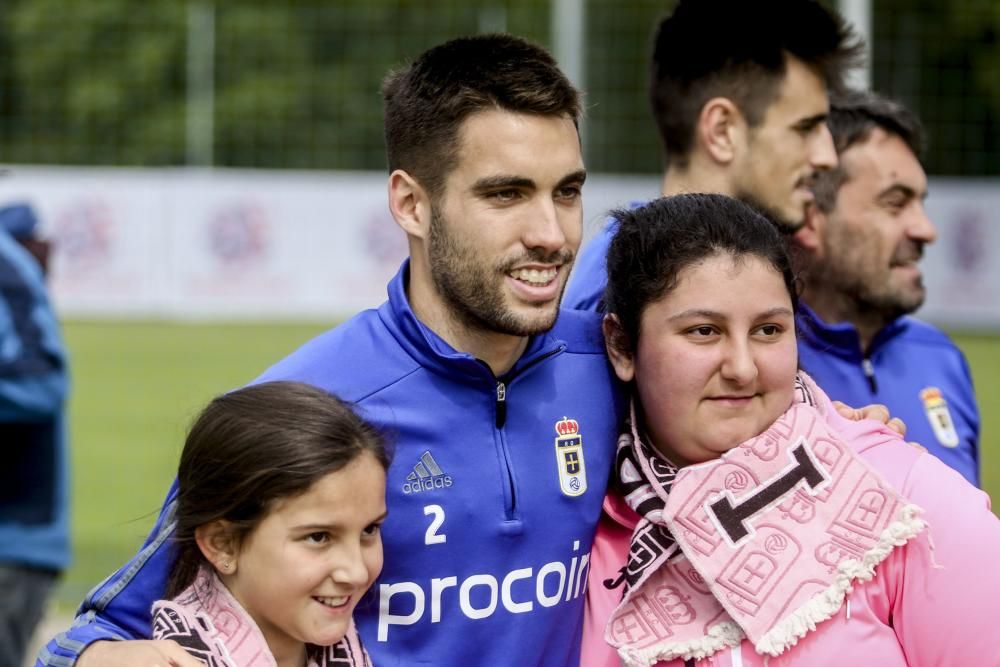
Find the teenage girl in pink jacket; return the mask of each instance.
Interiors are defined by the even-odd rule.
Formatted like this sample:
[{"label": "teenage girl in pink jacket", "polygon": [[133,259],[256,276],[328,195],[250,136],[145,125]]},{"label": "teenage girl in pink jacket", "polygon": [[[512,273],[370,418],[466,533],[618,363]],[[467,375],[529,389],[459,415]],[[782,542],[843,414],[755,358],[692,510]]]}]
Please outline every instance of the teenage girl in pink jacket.
[{"label": "teenage girl in pink jacket", "polygon": [[618,376],[633,387],[633,415],[621,438],[615,474],[591,554],[582,665],[757,666],[881,666],[1000,665],[1000,521],[990,512],[989,498],[927,452],[908,445],[878,422],[848,422],[831,409],[830,401],[797,366],[794,318],[797,292],[782,238],[765,219],[738,201],[719,195],[683,195],[655,201],[640,210],[618,212],[619,229],[609,251],[605,331],[609,355]]}]

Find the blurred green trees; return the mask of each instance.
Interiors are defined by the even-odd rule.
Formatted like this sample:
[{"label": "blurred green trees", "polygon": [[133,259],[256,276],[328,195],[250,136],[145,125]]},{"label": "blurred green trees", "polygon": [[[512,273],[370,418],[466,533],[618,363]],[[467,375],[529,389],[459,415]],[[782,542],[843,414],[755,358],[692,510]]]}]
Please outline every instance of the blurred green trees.
[{"label": "blurred green trees", "polygon": [[431,45],[457,35],[479,32],[485,17],[500,16],[500,27],[542,42],[548,32],[548,4],[529,1],[511,4],[499,14],[486,5],[455,0],[424,2],[369,0],[340,1],[253,1],[6,0],[0,8],[0,158],[5,163],[129,165],[156,166],[186,164],[187,58],[191,5],[208,8],[214,20],[212,151],[216,166],[245,167],[373,169],[383,168],[380,81],[388,70]]},{"label": "blurred green trees", "polygon": [[873,84],[877,90],[892,95],[919,112],[928,133],[928,148],[924,157],[930,174],[975,176],[1000,174],[1000,3],[993,0],[880,0],[874,3]]},{"label": "blurred green trees", "polygon": [[[434,44],[454,36],[501,29],[552,47],[550,0],[102,0],[5,0],[0,6],[0,161],[7,163],[146,166],[187,165],[189,73],[207,65],[212,86],[208,136],[212,163],[218,166],[323,169],[381,169],[383,165],[379,84],[386,71]],[[926,164],[933,175],[997,175],[1000,170],[1000,5],[995,0],[881,0],[873,3],[873,81],[875,88],[901,99],[920,113],[931,135]],[[584,64],[587,112],[584,130],[587,165],[596,172],[653,173],[660,169],[659,144],[648,114],[645,89],[648,44],[655,19],[674,4],[671,0],[586,0]],[[207,63],[190,64],[191,11],[200,8],[210,13],[214,40]]]}]

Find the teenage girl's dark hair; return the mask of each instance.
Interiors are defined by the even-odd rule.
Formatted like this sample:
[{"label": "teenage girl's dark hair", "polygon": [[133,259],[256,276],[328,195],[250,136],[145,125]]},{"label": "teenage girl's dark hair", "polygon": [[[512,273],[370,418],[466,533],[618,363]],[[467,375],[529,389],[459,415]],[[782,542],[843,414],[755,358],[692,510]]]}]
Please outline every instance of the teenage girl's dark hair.
[{"label": "teenage girl's dark hair", "polygon": [[314,482],[368,452],[386,469],[390,457],[380,433],[354,413],[348,404],[323,390],[298,382],[271,382],[246,387],[215,398],[200,415],[188,434],[179,466],[175,535],[178,556],[168,581],[167,598],[173,598],[192,583],[204,560],[194,538],[197,527],[220,519],[232,524],[232,538],[238,545],[266,515],[275,502],[306,492]]},{"label": "teenage girl's dark hair", "polygon": [[608,342],[624,352],[635,352],[642,313],[647,306],[665,296],[675,287],[682,270],[715,255],[732,256],[737,262],[750,255],[762,259],[782,276],[794,308],[798,308],[797,288],[784,237],[768,219],[748,205],[731,197],[715,194],[684,194],[655,200],[640,208],[615,211],[611,214],[618,222],[617,230],[611,242],[607,256],[608,280],[604,298],[607,313],[617,316],[621,327],[621,335]]}]

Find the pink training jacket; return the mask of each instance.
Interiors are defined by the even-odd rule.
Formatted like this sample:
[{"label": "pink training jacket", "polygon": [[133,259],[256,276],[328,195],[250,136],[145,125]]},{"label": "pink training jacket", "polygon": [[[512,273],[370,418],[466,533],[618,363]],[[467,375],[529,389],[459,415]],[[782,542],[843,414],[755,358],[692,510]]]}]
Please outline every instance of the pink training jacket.
[{"label": "pink training jacket", "polygon": [[[855,586],[842,610],[777,658],[757,654],[749,641],[690,663],[702,667],[782,667],[789,665],[816,667],[889,667],[1000,666],[1000,521],[990,510],[990,498],[933,456],[896,438],[887,441],[885,426],[874,421],[850,422],[835,414],[827,419],[854,447],[855,452],[911,502],[922,508],[929,528],[903,547],[895,550],[877,567],[875,579]],[[618,495],[608,494],[591,553],[581,663],[581,667],[620,666],[617,651],[603,640],[606,622],[621,600],[622,589],[607,590],[602,581],[616,578],[627,556],[632,532],[640,517]],[[657,667],[684,667],[683,659],[657,663]]]}]

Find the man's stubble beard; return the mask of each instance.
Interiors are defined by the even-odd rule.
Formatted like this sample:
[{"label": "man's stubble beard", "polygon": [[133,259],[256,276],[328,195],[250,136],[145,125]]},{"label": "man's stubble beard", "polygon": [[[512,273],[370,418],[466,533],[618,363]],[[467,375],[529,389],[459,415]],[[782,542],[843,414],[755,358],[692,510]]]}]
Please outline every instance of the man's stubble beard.
[{"label": "man's stubble beard", "polygon": [[[912,289],[906,287],[896,288],[884,277],[864,268],[871,262],[863,253],[855,252],[844,254],[837,245],[851,242],[826,236],[823,241],[826,248],[838,248],[835,260],[823,259],[806,265],[806,283],[816,292],[833,292],[844,306],[854,312],[856,317],[871,320],[877,320],[884,326],[901,317],[915,312],[925,303],[926,291],[922,277]],[[923,253],[918,248],[916,252],[918,257]],[[891,268],[886,272],[891,274]]]},{"label": "man's stubble beard", "polygon": [[774,224],[779,231],[783,234],[788,235],[792,234],[802,227],[805,221],[804,209],[800,219],[796,220],[792,220],[785,216],[775,208],[764,204],[763,202],[753,195],[745,191],[739,191],[733,196],[753,208]]},{"label": "man's stubble beard", "polygon": [[[432,208],[428,250],[431,278],[450,315],[470,330],[485,333],[497,333],[515,336],[529,336],[548,331],[555,323],[566,282],[562,284],[555,306],[547,304],[537,310],[551,309],[551,314],[540,319],[522,317],[507,307],[504,297],[503,279],[513,267],[525,261],[553,262],[554,256],[545,257],[535,250],[528,251],[527,255],[505,261],[499,266],[485,264],[470,247],[460,245],[447,228],[447,223],[436,209]],[[556,254],[554,258],[564,263],[561,272],[568,271],[573,261],[573,254],[565,251]]]}]

